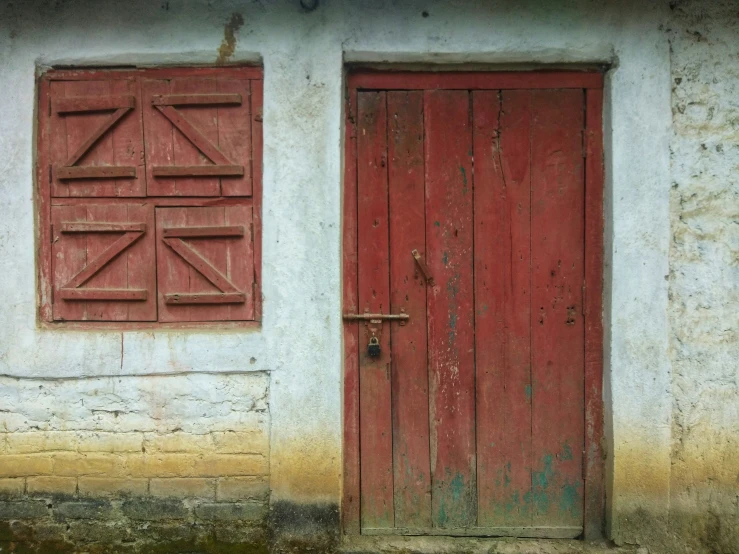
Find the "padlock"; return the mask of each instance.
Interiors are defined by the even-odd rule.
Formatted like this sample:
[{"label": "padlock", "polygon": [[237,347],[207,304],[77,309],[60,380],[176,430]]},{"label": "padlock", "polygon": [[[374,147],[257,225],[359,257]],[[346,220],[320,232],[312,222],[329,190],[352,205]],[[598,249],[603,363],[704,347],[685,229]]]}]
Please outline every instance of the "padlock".
[{"label": "padlock", "polygon": [[371,336],[369,341],[368,348],[367,352],[369,357],[376,358],[380,356],[381,352],[381,348],[379,343],[379,339],[375,336]]}]

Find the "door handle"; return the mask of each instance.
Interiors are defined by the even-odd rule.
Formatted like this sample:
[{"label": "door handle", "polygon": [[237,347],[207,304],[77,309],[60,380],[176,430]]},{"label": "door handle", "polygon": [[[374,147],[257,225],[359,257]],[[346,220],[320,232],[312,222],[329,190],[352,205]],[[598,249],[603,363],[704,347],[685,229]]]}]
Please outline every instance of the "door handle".
[{"label": "door handle", "polygon": [[428,285],[434,286],[434,280],[432,276],[428,267],[423,260],[423,259],[418,250],[414,249],[411,252]]}]

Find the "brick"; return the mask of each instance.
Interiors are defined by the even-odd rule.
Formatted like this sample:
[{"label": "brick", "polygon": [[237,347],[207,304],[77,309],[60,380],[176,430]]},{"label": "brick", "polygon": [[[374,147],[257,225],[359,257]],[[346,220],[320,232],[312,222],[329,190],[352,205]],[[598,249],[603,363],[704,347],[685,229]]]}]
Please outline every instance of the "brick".
[{"label": "brick", "polygon": [[267,455],[269,448],[268,444],[269,440],[266,430],[259,429],[245,432],[217,432],[213,433],[213,438],[217,452],[231,454],[247,454],[249,453]]},{"label": "brick", "polygon": [[265,500],[269,493],[269,484],[266,479],[259,477],[231,477],[218,480],[216,491],[216,499],[221,500],[235,501],[242,500]]},{"label": "brick", "polygon": [[25,483],[25,479],[21,478],[4,478],[0,480],[0,495],[5,496],[16,496],[24,494]]},{"label": "brick", "polygon": [[120,473],[121,462],[120,457],[114,455],[74,453],[60,453],[53,455],[54,466],[53,467],[53,474],[63,476],[94,475],[106,475],[111,476]]},{"label": "brick", "polygon": [[215,499],[215,480],[211,479],[195,478],[158,478],[150,480],[150,493],[152,496],[167,497],[195,497],[200,498]]},{"label": "brick", "polygon": [[55,431],[49,431],[45,432],[18,432],[7,434],[7,452],[10,454],[27,454],[56,451],[75,451],[77,447],[77,441],[75,432]]},{"label": "brick", "polygon": [[211,435],[198,435],[178,432],[164,435],[154,434],[146,434],[144,438],[144,448],[147,453],[155,453],[159,452],[168,453],[199,453],[208,452],[213,450],[213,441]]},{"label": "brick", "polygon": [[35,475],[52,474],[52,460],[50,456],[46,454],[39,454],[37,455],[8,455],[0,456],[0,477],[19,477]]},{"label": "brick", "polygon": [[48,514],[48,510],[44,502],[39,501],[0,501],[0,520],[27,519],[31,519],[44,517]]},{"label": "brick", "polygon": [[45,493],[66,494],[71,495],[75,494],[77,487],[77,479],[73,477],[43,476],[41,477],[29,477],[27,480],[27,490],[28,494],[37,493]]},{"label": "brick", "polygon": [[129,457],[126,461],[126,470],[129,475],[133,477],[176,477],[189,476],[193,475],[193,470],[196,459],[196,456],[189,454],[160,454],[148,455],[135,456]]},{"label": "brick", "polygon": [[86,496],[125,495],[129,494],[144,495],[148,493],[148,489],[149,483],[148,479],[95,477],[79,477],[78,482],[78,486],[79,494]]},{"label": "brick", "polygon": [[106,452],[111,453],[134,452],[141,452],[143,444],[143,435],[139,433],[91,433],[78,436],[78,450],[81,452]]},{"label": "brick", "polygon": [[40,542],[45,541],[61,541],[63,540],[67,530],[64,524],[57,522],[42,520],[33,521],[32,530],[32,535],[31,540]]},{"label": "brick", "polygon": [[[115,550],[101,550],[104,552],[114,552],[117,554],[123,554],[132,550],[124,550],[125,544],[120,543],[132,543],[136,538],[136,532],[130,529],[126,523],[85,519],[78,519],[65,522],[69,529],[65,537],[70,542],[76,545],[80,545],[92,543],[98,543],[104,545],[116,545]],[[101,552],[97,549],[86,549],[82,552]]]},{"label": "brick", "polygon": [[75,500],[73,501],[60,502],[53,507],[54,514],[57,519],[105,519],[109,517],[112,511],[112,506],[108,501],[102,500]]},{"label": "brick", "polygon": [[265,503],[251,502],[243,503],[207,503],[201,504],[195,507],[195,513],[196,517],[202,520],[215,522],[218,521],[224,522],[239,521],[257,521],[263,519],[267,513],[267,507]]},{"label": "brick", "polygon": [[[206,530],[201,526],[186,524],[183,521],[176,521],[154,522],[148,522],[145,524],[137,526],[136,531],[136,538],[144,541],[148,540],[154,543],[164,544],[185,541],[195,542],[204,535],[209,533],[210,530]],[[204,550],[188,551],[175,550],[171,547],[170,552],[174,551],[183,554],[204,554]]]},{"label": "brick", "polygon": [[268,471],[268,464],[267,460],[264,456],[251,454],[237,455],[209,455],[195,460],[194,471],[194,475],[203,476],[212,476],[216,477],[225,476],[260,475],[265,475]]},{"label": "brick", "polygon": [[136,498],[132,498],[122,504],[121,509],[125,516],[135,520],[156,521],[170,519],[181,519],[187,517],[188,512],[181,501],[172,499]]},{"label": "brick", "polygon": [[237,545],[263,545],[264,550],[254,550],[267,552],[268,549],[266,545],[270,542],[267,531],[263,526],[256,525],[220,525],[214,526],[216,539],[221,542],[230,543]]}]

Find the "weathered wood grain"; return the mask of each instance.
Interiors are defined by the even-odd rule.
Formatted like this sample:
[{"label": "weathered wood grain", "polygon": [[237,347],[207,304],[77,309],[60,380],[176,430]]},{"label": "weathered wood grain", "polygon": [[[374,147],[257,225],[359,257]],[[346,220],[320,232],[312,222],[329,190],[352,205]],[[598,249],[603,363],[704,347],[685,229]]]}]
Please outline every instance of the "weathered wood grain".
[{"label": "weathered wood grain", "polygon": [[428,297],[428,351],[430,378],[430,429],[433,525],[442,528],[458,528],[473,525],[477,518],[475,435],[474,305],[473,274],[473,209],[472,132],[470,118],[470,94],[466,91],[434,90],[424,92],[426,212],[426,241],[427,263],[436,283]]}]

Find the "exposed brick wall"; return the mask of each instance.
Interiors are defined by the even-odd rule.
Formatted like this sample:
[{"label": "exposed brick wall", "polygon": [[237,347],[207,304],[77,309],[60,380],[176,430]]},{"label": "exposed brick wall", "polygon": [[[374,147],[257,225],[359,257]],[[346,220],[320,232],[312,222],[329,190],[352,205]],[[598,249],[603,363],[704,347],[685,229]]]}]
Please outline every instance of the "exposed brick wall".
[{"label": "exposed brick wall", "polygon": [[105,550],[112,543],[118,551],[138,551],[161,541],[198,546],[210,541],[216,543],[249,542],[258,546],[265,542],[264,523],[267,516],[269,489],[269,436],[268,375],[262,372],[240,375],[208,375],[128,377],[41,381],[0,378],[0,523],[0,546],[4,540],[56,541],[62,549],[78,543]]}]

